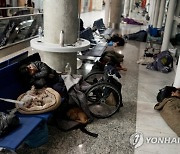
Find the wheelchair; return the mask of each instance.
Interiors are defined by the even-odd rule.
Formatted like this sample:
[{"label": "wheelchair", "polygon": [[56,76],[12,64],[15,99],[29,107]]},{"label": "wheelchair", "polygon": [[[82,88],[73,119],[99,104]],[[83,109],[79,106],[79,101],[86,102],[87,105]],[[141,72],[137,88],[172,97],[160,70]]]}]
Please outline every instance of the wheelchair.
[{"label": "wheelchair", "polygon": [[86,91],[85,93],[87,101],[87,104],[92,115],[97,118],[106,118],[110,117],[116,113],[123,105],[122,100],[121,90],[122,86],[119,80],[120,80],[120,76],[121,77],[119,73],[115,68],[111,67],[111,69],[106,69],[110,66],[105,66],[105,70],[104,68],[105,71],[100,71],[90,72],[84,79],[84,81],[91,85]]}]

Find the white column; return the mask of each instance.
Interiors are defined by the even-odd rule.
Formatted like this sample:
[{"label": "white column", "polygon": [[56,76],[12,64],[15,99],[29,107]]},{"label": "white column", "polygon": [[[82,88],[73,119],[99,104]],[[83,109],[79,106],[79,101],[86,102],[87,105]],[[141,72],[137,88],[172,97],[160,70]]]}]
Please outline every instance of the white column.
[{"label": "white column", "polygon": [[[178,32],[177,24],[178,26],[179,22],[178,22],[175,20],[174,19],[172,33],[171,37],[172,37],[173,39]],[[180,0],[178,0],[177,3],[175,12],[175,16],[178,17],[180,14]]]},{"label": "white column", "polygon": [[40,2],[42,1],[36,0],[32,0],[32,3],[33,1],[35,5],[35,9],[40,9]]},{"label": "white column", "polygon": [[153,28],[157,28],[157,25],[159,13],[160,4],[160,0],[156,0],[155,8],[155,12],[153,22]]},{"label": "white column", "polygon": [[161,51],[167,50],[169,45],[170,38],[172,30],[172,26],[174,17],[175,9],[176,0],[170,0],[169,3],[168,11],[167,16],[165,27],[162,46],[161,49]]},{"label": "white column", "polygon": [[59,42],[59,35],[62,30],[64,31],[65,44],[66,43],[67,43],[71,44],[76,42],[77,41],[78,29],[78,1],[66,0],[44,0],[44,36],[45,42],[58,44]]},{"label": "white column", "polygon": [[10,4],[10,0],[6,0],[6,5],[9,4]]},{"label": "white column", "polygon": [[105,26],[108,27],[109,25],[110,9],[110,1],[112,0],[106,0],[105,3],[105,19],[104,23],[105,21]]},{"label": "white column", "polygon": [[161,0],[160,6],[159,15],[158,19],[157,28],[161,28],[162,27],[163,17],[164,19],[165,8],[166,0]]},{"label": "white column", "polygon": [[123,8],[122,5],[122,0],[111,0],[111,5],[110,20],[110,24],[113,28],[118,29],[119,29],[120,21],[122,13]]},{"label": "white column", "polygon": [[153,25],[154,16],[155,8],[155,2],[157,1],[153,0],[150,0],[150,14],[149,12],[150,20],[150,25]]},{"label": "white column", "polygon": [[18,5],[17,0],[12,0],[12,7],[17,7]]},{"label": "white column", "polygon": [[180,88],[180,57],[179,55],[179,59],[177,68],[174,82],[173,86],[177,88]]},{"label": "white column", "polygon": [[93,0],[93,4],[92,2],[93,5],[92,6],[93,10],[98,10],[98,11],[102,10],[102,2],[103,4],[102,0]]},{"label": "white column", "polygon": [[147,0],[146,3],[146,9],[148,10],[146,10],[149,14],[150,4],[150,0]]},{"label": "white column", "polygon": [[134,0],[130,0],[130,4],[129,15],[131,14],[133,10]]},{"label": "white column", "polygon": [[131,0],[125,0],[124,7],[124,12],[123,13],[124,17],[128,17],[129,15],[130,1]]},{"label": "white column", "polygon": [[150,18],[149,24],[151,25],[152,17],[151,18],[152,10],[152,0],[149,0],[149,9],[148,14]]},{"label": "white column", "polygon": [[177,16],[179,16],[180,12],[180,1],[178,0],[177,1],[177,2],[175,14]]},{"label": "white column", "polygon": [[81,1],[82,7],[82,12],[87,12],[88,10],[88,0],[83,0]]},{"label": "white column", "polygon": [[[60,33],[63,29],[64,33],[64,43],[68,44],[72,44],[76,42],[77,41],[78,31],[78,1],[80,0],[44,0],[44,42],[54,44],[59,44]],[[42,56],[42,60],[50,66],[55,69],[59,71],[64,71],[64,68],[67,62],[69,62],[72,68],[72,72],[75,73],[77,64],[76,58],[77,59],[76,53],[69,53],[49,52],[45,52],[41,51],[40,54]]]}]

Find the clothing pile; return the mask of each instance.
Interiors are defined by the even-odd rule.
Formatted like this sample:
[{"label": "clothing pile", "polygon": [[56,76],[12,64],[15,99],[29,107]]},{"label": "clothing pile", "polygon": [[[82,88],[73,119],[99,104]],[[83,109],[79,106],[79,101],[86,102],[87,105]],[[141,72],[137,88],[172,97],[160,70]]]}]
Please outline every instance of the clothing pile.
[{"label": "clothing pile", "polygon": [[154,57],[154,61],[152,63],[148,64],[146,68],[152,70],[159,71],[163,73],[168,73],[172,71],[173,67],[173,58],[170,53],[169,51],[162,51],[162,52],[156,55],[156,57]]},{"label": "clothing pile", "polygon": [[51,88],[46,88],[38,89],[32,88],[32,89],[27,91],[26,93],[22,94],[18,97],[18,100],[24,102],[24,104],[23,105],[17,104],[16,103],[16,107],[20,113],[25,114],[37,114],[47,112],[54,110],[60,106],[61,102],[61,98],[60,94]]},{"label": "clothing pile", "polygon": [[138,22],[133,19],[129,18],[125,18],[122,20],[128,24],[137,25],[143,25],[143,23]]}]

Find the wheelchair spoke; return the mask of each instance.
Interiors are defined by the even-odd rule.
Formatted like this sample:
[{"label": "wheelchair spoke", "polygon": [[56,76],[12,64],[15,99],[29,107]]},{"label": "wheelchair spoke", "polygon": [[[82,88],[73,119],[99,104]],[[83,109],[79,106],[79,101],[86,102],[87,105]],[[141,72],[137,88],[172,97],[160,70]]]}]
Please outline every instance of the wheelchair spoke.
[{"label": "wheelchair spoke", "polygon": [[112,84],[104,82],[102,83],[103,82],[95,84],[85,93],[87,98],[88,104],[90,111],[95,117],[100,118],[106,118],[111,116],[115,113],[116,113],[120,106],[121,102],[121,95],[117,89],[116,91],[116,89]]}]

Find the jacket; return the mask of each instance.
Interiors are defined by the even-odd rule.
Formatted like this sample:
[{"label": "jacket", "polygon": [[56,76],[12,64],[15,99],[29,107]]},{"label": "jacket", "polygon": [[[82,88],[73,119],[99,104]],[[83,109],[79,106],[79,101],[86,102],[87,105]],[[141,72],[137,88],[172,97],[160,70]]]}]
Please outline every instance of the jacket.
[{"label": "jacket", "polygon": [[36,61],[32,63],[37,69],[38,71],[32,76],[30,80],[30,84],[35,86],[37,88],[41,88],[45,86],[50,86],[51,88],[51,86],[59,81],[59,76],[56,71],[52,69],[46,64],[40,61]]}]

